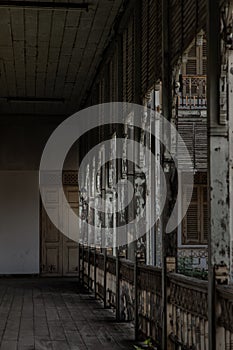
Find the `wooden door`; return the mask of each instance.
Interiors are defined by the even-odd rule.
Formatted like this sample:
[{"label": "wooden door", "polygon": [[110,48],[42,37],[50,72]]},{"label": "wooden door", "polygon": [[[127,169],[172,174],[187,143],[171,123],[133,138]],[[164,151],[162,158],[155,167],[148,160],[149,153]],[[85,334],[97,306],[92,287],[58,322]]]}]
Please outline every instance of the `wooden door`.
[{"label": "wooden door", "polygon": [[[77,275],[78,271],[78,243],[70,239],[66,236],[62,234],[63,240],[62,238],[63,253],[62,251],[63,257],[63,275],[68,276]],[[66,186],[64,189],[68,202],[73,211],[78,215],[78,187],[76,186]],[[69,216],[69,212],[67,209],[66,218],[68,221],[68,229],[70,220]]]},{"label": "wooden door", "polygon": [[[78,244],[68,238],[55,227],[49,218],[42,204],[41,206],[41,274],[48,276],[75,276],[78,272]],[[59,211],[62,206],[60,202],[62,197],[58,188],[54,187],[54,189],[43,190],[46,191],[45,197],[47,209],[53,211],[58,211],[54,214],[59,215]],[[78,187],[76,186],[68,185],[63,188],[68,201],[73,210],[77,213],[78,211]],[[60,215],[65,215],[65,220],[69,220],[69,213],[68,209]],[[68,232],[66,236],[70,236]]]}]

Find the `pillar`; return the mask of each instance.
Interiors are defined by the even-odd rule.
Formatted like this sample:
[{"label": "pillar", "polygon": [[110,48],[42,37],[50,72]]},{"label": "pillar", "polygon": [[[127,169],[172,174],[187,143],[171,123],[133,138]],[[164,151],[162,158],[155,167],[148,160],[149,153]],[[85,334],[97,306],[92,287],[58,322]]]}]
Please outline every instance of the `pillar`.
[{"label": "pillar", "polygon": [[[224,29],[221,34],[220,19],[220,6],[218,0],[208,0],[208,7],[208,107],[207,111],[208,125],[208,176],[209,198],[209,269],[209,278],[208,303],[209,311],[208,315],[209,323],[209,349],[220,349],[219,345],[216,345],[216,292],[215,294],[216,284],[228,284],[231,280],[232,250],[231,234],[232,228],[232,209],[231,186],[232,178],[232,161],[231,156],[233,107],[232,102],[233,94],[232,90],[233,84],[233,76],[231,72],[231,68],[233,64],[232,52],[228,51],[225,40],[220,39],[220,32],[222,38],[227,39]],[[229,87],[227,96],[227,79],[229,79]],[[230,102],[227,108],[227,97]],[[227,120],[229,117],[229,124]]]}]

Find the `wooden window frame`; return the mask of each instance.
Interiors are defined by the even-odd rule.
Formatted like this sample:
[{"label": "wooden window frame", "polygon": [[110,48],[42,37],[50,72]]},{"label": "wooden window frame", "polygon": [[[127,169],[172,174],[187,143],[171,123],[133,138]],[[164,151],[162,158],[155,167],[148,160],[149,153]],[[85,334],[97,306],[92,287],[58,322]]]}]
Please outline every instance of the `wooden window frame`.
[{"label": "wooden window frame", "polygon": [[[193,188],[194,192],[197,191],[196,196],[197,200],[196,198],[195,202],[193,197],[185,217],[184,218],[182,224],[182,245],[188,246],[197,245],[208,245],[207,228],[205,231],[205,225],[207,225],[208,213],[207,189],[207,184],[199,183],[195,183]],[[197,239],[189,238],[188,233],[189,229],[188,216],[190,209],[192,205],[196,205],[197,209],[196,218],[197,222],[195,224],[197,227]],[[186,185],[188,186],[184,186],[183,193],[183,201],[185,201],[186,192],[190,186]],[[192,213],[191,214],[193,217]]]}]

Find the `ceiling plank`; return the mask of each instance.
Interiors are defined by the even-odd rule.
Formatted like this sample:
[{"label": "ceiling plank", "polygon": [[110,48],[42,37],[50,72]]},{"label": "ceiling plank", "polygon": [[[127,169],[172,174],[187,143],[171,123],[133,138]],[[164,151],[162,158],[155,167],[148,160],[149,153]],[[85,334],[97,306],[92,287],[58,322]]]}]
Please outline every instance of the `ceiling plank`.
[{"label": "ceiling plank", "polygon": [[34,9],[55,10],[53,9],[60,10],[80,10],[84,9],[88,11],[89,5],[90,4],[86,2],[74,3],[68,2],[70,3],[64,2],[52,2],[40,1],[42,2],[34,1],[27,1],[1,0],[0,5],[0,7],[15,8],[27,8]]},{"label": "ceiling plank", "polygon": [[36,82],[36,96],[40,97],[44,96],[45,92],[46,77],[47,71],[48,60],[49,50],[50,39],[52,23],[53,16],[52,12],[39,11],[38,24],[38,54],[37,59]]},{"label": "ceiling plank", "polygon": [[37,28],[38,24],[38,12],[29,10],[31,9],[25,9],[25,43],[26,59],[25,57],[26,63],[26,95],[36,95],[36,63],[38,51],[37,43],[38,39],[38,32]]}]

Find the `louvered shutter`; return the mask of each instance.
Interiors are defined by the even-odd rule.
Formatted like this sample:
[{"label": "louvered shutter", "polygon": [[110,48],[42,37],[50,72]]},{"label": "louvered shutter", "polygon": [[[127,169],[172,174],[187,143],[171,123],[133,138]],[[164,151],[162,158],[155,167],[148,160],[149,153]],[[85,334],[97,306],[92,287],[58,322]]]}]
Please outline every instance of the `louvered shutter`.
[{"label": "louvered shutter", "polygon": [[208,243],[208,205],[207,190],[207,186],[203,186],[201,187],[202,193],[202,230],[202,236],[201,238],[203,243]]},{"label": "louvered shutter", "polygon": [[[203,244],[208,244],[208,201],[207,192],[206,177],[206,172],[200,172],[195,174],[194,180],[195,182],[193,189],[192,197],[191,202],[188,209],[185,217],[182,223],[182,243],[186,245]],[[185,202],[186,204],[188,199],[187,195],[190,194],[191,189],[191,185],[185,185],[183,189],[183,206]]]},{"label": "louvered shutter", "polygon": [[162,52],[161,48],[162,42],[162,32],[161,28],[162,24],[161,19],[161,13],[162,9],[161,4],[161,0],[146,0],[142,2],[141,32],[141,89],[144,96],[148,91],[161,77],[161,56]]},{"label": "louvered shutter", "polygon": [[[181,36],[182,31],[182,27],[183,23],[182,22],[182,13],[180,5],[181,5],[181,1],[179,0],[174,0],[176,1],[171,1],[170,6],[170,12],[172,15],[170,19],[171,21],[170,27],[172,28],[172,39],[170,42],[170,48],[172,64],[173,66],[177,64],[177,54],[180,55],[182,54],[182,34]],[[173,58],[175,53],[176,54],[175,59]]]},{"label": "louvered shutter", "polygon": [[[194,150],[194,124],[188,120],[185,119],[181,117],[178,117],[178,131],[183,141],[184,142],[178,142],[177,149],[178,168],[181,170],[185,168],[186,168],[187,164],[189,164],[189,158],[191,159],[193,166],[194,164],[194,155],[195,157]],[[189,153],[188,156],[186,151],[185,153],[185,146]]]},{"label": "louvered shutter", "polygon": [[127,102],[128,100],[127,90],[128,82],[128,27],[123,33],[123,101]]},{"label": "louvered shutter", "polygon": [[202,119],[197,119],[195,123],[195,136],[194,149],[195,163],[195,167],[198,171],[202,170],[206,170],[207,166],[207,122],[206,118],[200,118]]},{"label": "louvered shutter", "polygon": [[112,93],[113,95],[113,99],[114,101],[118,101],[119,100],[118,97],[118,50],[116,47],[113,59],[114,64],[113,65],[113,71],[114,81]]},{"label": "louvered shutter", "polygon": [[127,28],[124,30],[123,35],[123,100],[127,102],[133,102],[134,96],[134,58],[135,53],[134,46],[134,16],[132,15],[129,21]]},{"label": "louvered shutter", "polygon": [[171,54],[172,64],[175,65],[179,57],[188,47],[191,43],[193,39],[194,33],[204,28],[207,22],[206,17],[207,10],[206,9],[206,0],[196,0],[198,1],[190,0],[171,0],[170,5],[171,21],[170,25],[172,33],[171,48]]},{"label": "louvered shutter", "polygon": [[118,87],[118,78],[117,80],[118,74],[117,55],[117,48],[109,64],[109,101],[112,102],[116,102],[118,99],[118,93],[117,95]]},{"label": "louvered shutter", "polygon": [[[194,168],[198,171],[202,171],[207,169],[207,122],[206,118],[202,117],[189,116],[188,118],[186,117],[178,116],[178,131],[182,138],[189,152],[191,160],[192,160]],[[178,148],[177,152],[179,168],[180,169],[184,168],[188,163],[189,160],[184,152],[182,143],[178,143]]]},{"label": "louvered shutter", "polygon": [[102,103],[104,103],[104,78],[102,78],[99,83],[99,101],[100,105]]},{"label": "louvered shutter", "polygon": [[134,33],[134,17],[132,16],[129,22],[128,33],[128,83],[127,90],[128,100],[129,102],[133,102],[134,98],[134,64],[135,60]]},{"label": "louvered shutter", "polygon": [[184,48],[187,47],[193,38],[193,33],[195,33],[198,19],[196,15],[196,6],[198,6],[198,1],[188,0],[183,0],[183,42]]},{"label": "louvered shutter", "polygon": [[162,78],[162,0],[157,0],[156,5],[157,3],[156,12],[156,78],[156,82]]},{"label": "louvered shutter", "polygon": [[[197,75],[197,65],[198,67],[197,60],[197,49],[195,41],[188,51],[188,54],[187,63],[185,64],[183,74],[190,76],[191,75]],[[190,91],[186,91],[187,95],[189,92]]]},{"label": "louvered shutter", "polygon": [[203,43],[201,46],[197,46],[195,40],[194,42],[188,51],[187,63],[185,64],[184,65],[182,70],[184,75],[192,75],[190,76],[197,75],[206,75],[207,57],[207,44],[205,36],[203,39]]},{"label": "louvered shutter", "polygon": [[141,78],[142,90],[144,94],[147,92],[148,84],[148,79],[149,71],[148,67],[149,55],[149,47],[148,43],[149,31],[149,0],[144,0],[142,3],[142,7],[141,26],[141,52],[142,50],[141,57]]},{"label": "louvered shutter", "polygon": [[[198,244],[199,242],[199,193],[199,189],[197,185],[194,185],[191,202],[188,209],[185,217],[183,221],[183,244]],[[183,196],[183,200],[186,204],[187,200],[187,196],[192,190],[191,186],[185,186]]]},{"label": "louvered shutter", "polygon": [[201,49],[202,49],[201,57],[202,61],[202,70],[200,74],[203,75],[207,75],[207,42],[205,38],[203,41],[203,45]]},{"label": "louvered shutter", "polygon": [[148,82],[149,86],[147,87],[151,88],[156,81],[156,69],[157,71],[156,62],[156,58],[157,54],[156,49],[156,35],[157,35],[156,31],[157,27],[156,28],[157,12],[157,6],[158,0],[151,0],[149,4],[150,9],[149,12],[149,73],[149,80]]},{"label": "louvered shutter", "polygon": [[[186,65],[186,75],[197,75],[197,59],[195,58],[191,58],[193,59],[188,59],[188,61]],[[187,93],[189,93],[188,90]]]}]

